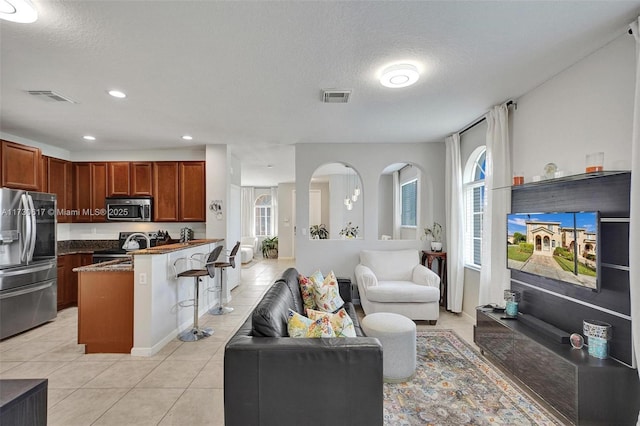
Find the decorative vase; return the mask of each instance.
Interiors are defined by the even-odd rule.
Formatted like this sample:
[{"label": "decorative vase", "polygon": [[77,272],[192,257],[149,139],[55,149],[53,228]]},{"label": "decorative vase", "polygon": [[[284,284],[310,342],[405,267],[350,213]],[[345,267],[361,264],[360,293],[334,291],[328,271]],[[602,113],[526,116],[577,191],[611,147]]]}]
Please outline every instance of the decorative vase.
[{"label": "decorative vase", "polygon": [[431,247],[432,251],[437,252],[443,251],[442,250],[442,242],[432,241],[431,243]]}]

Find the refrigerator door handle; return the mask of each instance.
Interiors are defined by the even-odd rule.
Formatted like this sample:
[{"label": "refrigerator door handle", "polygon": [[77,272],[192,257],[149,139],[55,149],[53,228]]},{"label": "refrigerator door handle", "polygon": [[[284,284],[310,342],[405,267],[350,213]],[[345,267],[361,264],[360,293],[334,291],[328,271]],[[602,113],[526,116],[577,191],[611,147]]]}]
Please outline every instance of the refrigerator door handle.
[{"label": "refrigerator door handle", "polygon": [[36,212],[34,203],[31,195],[27,194],[27,198],[29,203],[29,213],[28,217],[30,218],[31,224],[31,232],[30,247],[28,255],[28,262],[32,261],[35,250],[36,242]]},{"label": "refrigerator door handle", "polygon": [[54,281],[49,281],[49,282],[36,286],[14,291],[9,291],[0,293],[0,300],[18,296],[39,291],[53,286]]},{"label": "refrigerator door handle", "polygon": [[49,269],[53,269],[56,265],[49,263],[36,266],[34,266],[38,264],[33,264],[28,267],[23,267],[16,270],[0,270],[0,279],[13,276],[17,276],[22,275],[28,272],[30,273],[34,272],[38,272],[45,271]]},{"label": "refrigerator door handle", "polygon": [[29,212],[29,205],[27,199],[27,195],[23,194],[21,197],[20,207],[18,213],[19,217],[21,217],[22,224],[21,231],[22,232],[21,239],[23,243],[23,247],[20,258],[20,262],[27,262],[29,248],[30,250],[31,234],[32,230],[31,229],[32,222],[27,216]]}]

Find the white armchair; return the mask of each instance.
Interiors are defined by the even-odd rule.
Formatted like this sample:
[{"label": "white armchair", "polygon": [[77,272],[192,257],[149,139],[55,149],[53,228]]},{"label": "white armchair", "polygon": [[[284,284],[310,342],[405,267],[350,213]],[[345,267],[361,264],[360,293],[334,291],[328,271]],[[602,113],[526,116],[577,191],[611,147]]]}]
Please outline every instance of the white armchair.
[{"label": "white armchair", "polygon": [[363,250],[360,254],[360,264],[356,266],[355,273],[361,304],[366,315],[377,312],[391,312],[403,315],[413,320],[427,320],[434,325],[439,317],[440,279],[437,274],[421,264],[418,250],[409,249],[407,250],[393,250],[387,251]]},{"label": "white armchair", "polygon": [[255,237],[241,237],[240,256],[242,264],[250,262],[254,257],[255,252],[256,248],[257,238]]}]

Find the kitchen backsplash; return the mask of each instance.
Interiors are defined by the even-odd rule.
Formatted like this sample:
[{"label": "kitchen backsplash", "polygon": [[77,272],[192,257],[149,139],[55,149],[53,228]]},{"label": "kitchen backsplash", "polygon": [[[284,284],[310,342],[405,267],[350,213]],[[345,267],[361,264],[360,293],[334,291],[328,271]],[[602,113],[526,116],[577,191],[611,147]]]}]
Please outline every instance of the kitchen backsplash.
[{"label": "kitchen backsplash", "polygon": [[119,232],[132,232],[136,231],[145,232],[151,232],[161,230],[168,231],[172,239],[180,239],[180,230],[185,227],[193,229],[195,239],[205,238],[206,232],[206,224],[201,222],[188,223],[182,222],[178,223],[166,222],[149,222],[145,223],[141,222],[132,223],[120,222],[112,223],[83,223],[61,224],[57,225],[57,241],[78,240],[117,240],[119,236]]}]

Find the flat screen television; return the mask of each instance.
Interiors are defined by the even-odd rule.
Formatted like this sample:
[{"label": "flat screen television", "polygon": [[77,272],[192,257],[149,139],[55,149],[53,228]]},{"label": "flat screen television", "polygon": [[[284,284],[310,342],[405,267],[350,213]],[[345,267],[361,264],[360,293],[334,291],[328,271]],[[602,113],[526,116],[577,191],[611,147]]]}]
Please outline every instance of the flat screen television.
[{"label": "flat screen television", "polygon": [[579,286],[594,291],[599,291],[599,246],[599,211],[586,212],[521,213],[507,214],[507,268]]}]

